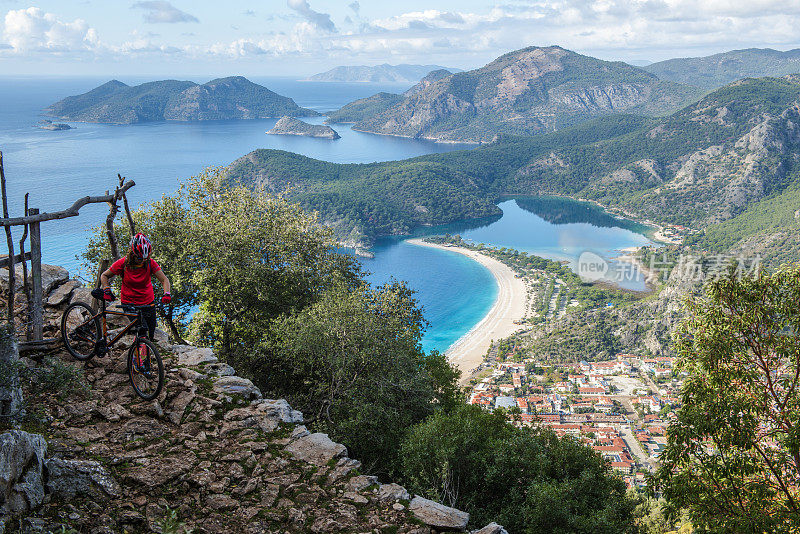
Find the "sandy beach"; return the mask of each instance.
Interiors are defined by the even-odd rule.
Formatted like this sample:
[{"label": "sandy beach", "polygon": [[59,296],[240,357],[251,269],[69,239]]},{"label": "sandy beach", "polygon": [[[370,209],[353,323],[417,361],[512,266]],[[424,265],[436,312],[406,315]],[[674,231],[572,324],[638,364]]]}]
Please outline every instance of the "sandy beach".
[{"label": "sandy beach", "polygon": [[409,239],[408,243],[456,252],[475,260],[490,270],[498,285],[498,292],[496,300],[486,316],[446,352],[449,361],[462,371],[462,381],[466,381],[472,372],[483,360],[492,340],[496,340],[509,336],[523,327],[513,322],[523,318],[525,314],[527,292],[524,282],[515,276],[515,272],[509,267],[497,260],[469,249],[428,243],[418,239]]}]

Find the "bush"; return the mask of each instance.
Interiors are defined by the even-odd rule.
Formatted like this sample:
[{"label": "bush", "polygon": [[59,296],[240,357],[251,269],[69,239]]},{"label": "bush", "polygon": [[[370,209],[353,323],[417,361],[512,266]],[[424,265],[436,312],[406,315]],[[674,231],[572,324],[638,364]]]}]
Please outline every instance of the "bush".
[{"label": "bush", "polygon": [[402,446],[403,474],[411,490],[433,499],[438,499],[469,512],[474,525],[495,521],[515,533],[614,533],[633,532],[633,502],[627,498],[623,481],[611,473],[605,461],[589,448],[569,438],[560,439],[550,430],[513,427],[506,422],[504,414],[489,413],[478,407],[463,405],[448,413],[437,413],[411,431]]}]

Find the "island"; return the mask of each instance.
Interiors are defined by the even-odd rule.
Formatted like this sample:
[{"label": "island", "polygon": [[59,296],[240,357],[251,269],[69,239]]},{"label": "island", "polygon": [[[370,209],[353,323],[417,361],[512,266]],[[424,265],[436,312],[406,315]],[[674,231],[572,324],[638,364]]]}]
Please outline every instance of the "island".
[{"label": "island", "polygon": [[156,121],[186,121],[261,119],[288,116],[319,116],[316,111],[300,107],[290,98],[278,94],[241,76],[213,80],[201,85],[190,81],[164,80],[129,86],[117,80],[110,81],[84,94],[67,97],[45,109],[45,114],[74,122],[125,124]]},{"label": "island", "polygon": [[292,117],[286,116],[282,116],[272,129],[266,132],[267,134],[278,135],[293,135],[311,137],[335,140],[341,137],[336,131],[329,126],[325,125],[313,125]]},{"label": "island", "polygon": [[50,121],[44,121],[44,124],[40,125],[39,128],[44,130],[53,131],[60,131],[73,129],[74,128],[65,123],[53,123]]}]

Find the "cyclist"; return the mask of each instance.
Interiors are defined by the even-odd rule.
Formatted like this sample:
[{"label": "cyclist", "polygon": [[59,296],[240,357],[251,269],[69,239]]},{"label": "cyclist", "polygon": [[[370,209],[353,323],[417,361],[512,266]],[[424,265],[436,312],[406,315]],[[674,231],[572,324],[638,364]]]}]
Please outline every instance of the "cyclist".
[{"label": "cyclist", "polygon": [[170,282],[157,262],[151,258],[152,245],[146,236],[139,232],[131,239],[129,250],[126,256],[114,262],[101,276],[100,280],[103,293],[103,299],[110,302],[116,299],[109,285],[109,281],[113,276],[118,275],[122,277],[121,290],[121,304],[142,307],[142,315],[148,329],[150,339],[153,339],[156,325],[155,298],[152,280],[153,275],[161,284],[164,291],[161,302],[166,304],[171,301],[170,288]]}]

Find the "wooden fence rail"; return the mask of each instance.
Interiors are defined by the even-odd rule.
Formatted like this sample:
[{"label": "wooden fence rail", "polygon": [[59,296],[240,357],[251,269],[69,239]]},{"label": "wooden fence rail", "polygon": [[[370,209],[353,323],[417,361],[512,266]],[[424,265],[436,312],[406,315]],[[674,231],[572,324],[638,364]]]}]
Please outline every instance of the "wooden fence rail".
[{"label": "wooden fence rail", "polygon": [[[125,178],[119,175],[119,184],[111,194],[83,197],[75,201],[70,207],[61,211],[40,213],[38,209],[27,207],[28,194],[25,198],[25,215],[21,217],[9,217],[8,213],[2,152],[0,152],[0,178],[2,182],[2,198],[3,216],[0,220],[0,226],[4,227],[8,244],[8,257],[0,259],[0,268],[9,268],[8,323],[14,324],[15,263],[22,263],[24,268],[23,278],[27,279],[27,261],[31,262],[32,293],[29,299],[29,309],[31,328],[31,340],[34,344],[42,342],[43,332],[43,301],[41,259],[41,236],[40,223],[47,221],[79,216],[79,210],[87,204],[108,203],[110,207],[110,212],[106,222],[108,236],[114,255],[116,255],[116,236],[114,235],[113,220],[118,210],[117,202],[122,199],[131,229],[133,230],[133,223],[125,192],[135,185],[134,181],[125,182]],[[23,238],[20,242],[21,253],[15,255],[11,231],[12,226],[24,226]],[[24,252],[24,240],[27,235],[30,240],[30,252]]]}]

